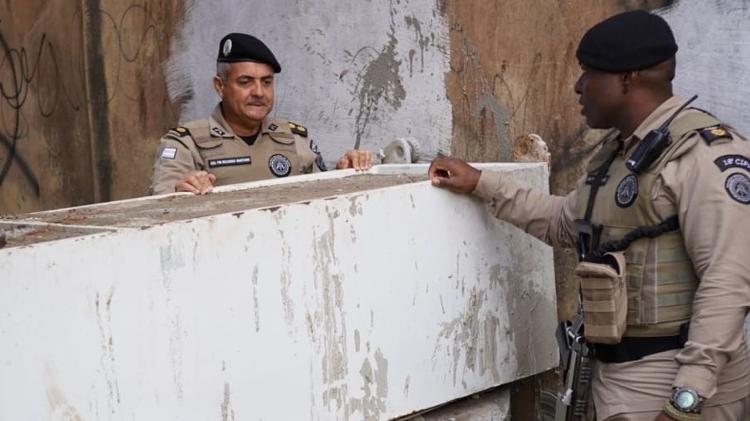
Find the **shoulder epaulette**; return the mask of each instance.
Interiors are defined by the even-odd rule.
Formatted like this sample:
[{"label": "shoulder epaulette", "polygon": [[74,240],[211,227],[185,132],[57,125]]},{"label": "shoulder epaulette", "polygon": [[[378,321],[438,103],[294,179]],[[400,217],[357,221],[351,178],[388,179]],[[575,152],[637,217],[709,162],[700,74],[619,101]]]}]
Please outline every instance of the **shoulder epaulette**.
[{"label": "shoulder epaulette", "polygon": [[732,136],[728,130],[721,125],[714,125],[714,126],[703,128],[698,131],[701,136],[706,143],[710,145],[716,141],[722,139],[732,139]]},{"label": "shoulder epaulette", "polygon": [[180,126],[172,129],[171,130],[172,132],[176,132],[177,135],[181,137],[190,135],[190,131],[185,127]]},{"label": "shoulder epaulette", "polygon": [[307,129],[303,126],[299,124],[291,122],[289,122],[290,131],[293,133],[303,137],[307,137],[308,133]]}]

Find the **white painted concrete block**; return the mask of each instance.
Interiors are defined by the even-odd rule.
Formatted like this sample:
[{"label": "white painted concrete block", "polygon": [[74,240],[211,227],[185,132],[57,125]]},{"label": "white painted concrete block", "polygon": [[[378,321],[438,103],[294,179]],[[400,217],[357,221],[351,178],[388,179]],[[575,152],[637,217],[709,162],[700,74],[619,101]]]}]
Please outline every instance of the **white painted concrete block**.
[{"label": "white painted concrete block", "polygon": [[[551,249],[512,226],[491,218],[478,200],[438,190],[423,181],[373,189],[366,187],[393,176],[372,174],[361,176],[343,171],[276,182],[250,183],[242,189],[232,186],[203,198],[179,194],[42,213],[21,219],[4,220],[0,226],[40,228],[26,244],[9,242],[0,252],[0,417],[4,420],[233,420],[382,420],[406,415],[552,368],[557,365],[555,288]],[[495,164],[511,178],[547,189],[547,172],[545,164]],[[377,168],[373,173],[425,173],[426,166]],[[49,231],[75,231],[76,237],[37,243]],[[358,189],[337,193],[337,185],[361,184]],[[316,185],[318,198],[302,197]],[[94,228],[102,232],[81,236],[81,232]]]}]

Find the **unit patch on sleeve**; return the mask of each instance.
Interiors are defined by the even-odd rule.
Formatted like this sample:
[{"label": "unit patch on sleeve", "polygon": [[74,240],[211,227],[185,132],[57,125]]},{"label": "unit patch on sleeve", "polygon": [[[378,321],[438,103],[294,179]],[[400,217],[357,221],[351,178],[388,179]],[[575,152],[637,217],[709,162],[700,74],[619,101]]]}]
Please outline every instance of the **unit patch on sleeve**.
[{"label": "unit patch on sleeve", "polygon": [[270,157],[268,164],[271,171],[275,176],[280,177],[285,177],[289,175],[292,170],[291,165],[291,161],[285,156],[281,154],[275,154]]},{"label": "unit patch on sleeve", "polygon": [[716,141],[720,139],[732,139],[732,135],[721,125],[717,125],[715,126],[708,127],[699,130],[699,133],[706,143],[710,145]]},{"label": "unit patch on sleeve", "polygon": [[168,159],[172,160],[175,159],[176,155],[177,149],[173,147],[167,147],[162,150],[161,157],[163,159]]},{"label": "unit patch on sleeve", "polygon": [[316,155],[316,157],[315,162],[320,171],[327,171],[327,168],[324,161],[321,153],[315,141],[311,139],[310,142],[310,148]]},{"label": "unit patch on sleeve", "polygon": [[244,165],[249,165],[252,161],[250,156],[243,156],[239,157],[235,157],[216,159],[212,159],[208,161],[209,168],[213,168],[229,166]]},{"label": "unit patch on sleeve", "polygon": [[638,180],[636,175],[630,174],[621,180],[617,187],[615,196],[617,207],[626,208],[632,205],[637,197],[638,193]]},{"label": "unit patch on sleeve", "polygon": [[750,177],[742,173],[733,173],[725,180],[725,188],[730,197],[736,201],[743,204],[750,204]]},{"label": "unit patch on sleeve", "polygon": [[750,171],[750,159],[742,155],[723,155],[713,161],[717,166],[723,172],[731,168],[741,168]]}]

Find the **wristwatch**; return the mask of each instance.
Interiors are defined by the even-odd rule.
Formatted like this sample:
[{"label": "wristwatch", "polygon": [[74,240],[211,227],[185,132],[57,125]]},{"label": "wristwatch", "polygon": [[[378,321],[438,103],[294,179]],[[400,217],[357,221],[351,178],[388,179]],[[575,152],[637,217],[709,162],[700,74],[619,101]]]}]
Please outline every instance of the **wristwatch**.
[{"label": "wristwatch", "polygon": [[673,390],[670,404],[678,411],[689,414],[699,414],[703,405],[703,398],[693,389],[686,387],[675,387]]}]

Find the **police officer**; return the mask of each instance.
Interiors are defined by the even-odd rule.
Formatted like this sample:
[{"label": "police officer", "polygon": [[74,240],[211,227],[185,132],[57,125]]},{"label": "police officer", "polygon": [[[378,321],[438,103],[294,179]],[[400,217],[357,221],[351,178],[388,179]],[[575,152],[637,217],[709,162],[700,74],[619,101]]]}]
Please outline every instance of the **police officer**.
[{"label": "police officer", "polygon": [[[183,191],[201,194],[209,192],[214,186],[322,171],[327,170],[320,152],[304,126],[284,119],[269,117],[274,101],[274,74],[281,72],[281,67],[272,53],[264,43],[249,34],[230,33],[221,40],[217,60],[217,73],[213,80],[214,87],[221,100],[208,119],[191,122],[171,130],[160,139],[150,190],[151,195]],[[338,160],[336,168],[368,169],[372,165],[373,155],[367,150],[349,150]]]},{"label": "police officer", "polygon": [[[750,301],[750,142],[729,126],[703,111],[684,106],[688,101],[671,94],[677,46],[669,26],[662,18],[640,10],[612,16],[586,31],[576,52],[582,71],[575,87],[588,127],[614,130],[606,137],[574,190],[565,197],[547,195],[502,179],[502,174],[476,169],[453,157],[434,160],[429,171],[433,185],[460,193],[471,193],[487,201],[494,215],[553,245],[580,248],[582,262],[592,262],[609,250],[624,253],[624,267],[615,266],[626,281],[625,333],[609,342],[592,344],[596,361],[592,381],[593,408],[587,416],[593,420],[750,420],[750,367],[743,325]],[[588,308],[595,313],[611,308]],[[585,319],[587,338],[590,319]]]}]

